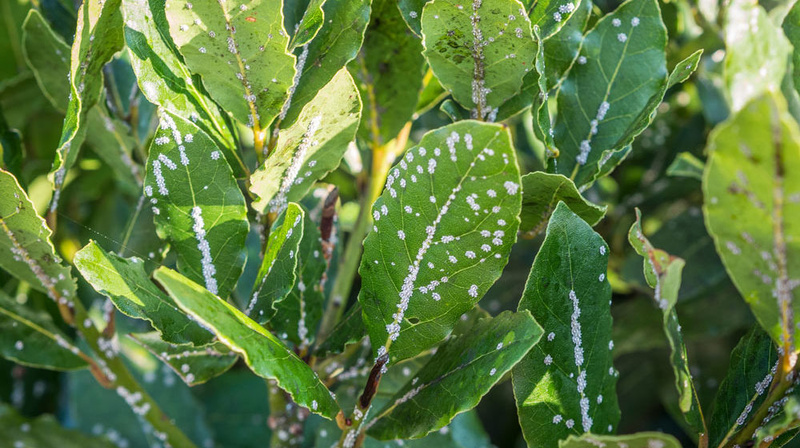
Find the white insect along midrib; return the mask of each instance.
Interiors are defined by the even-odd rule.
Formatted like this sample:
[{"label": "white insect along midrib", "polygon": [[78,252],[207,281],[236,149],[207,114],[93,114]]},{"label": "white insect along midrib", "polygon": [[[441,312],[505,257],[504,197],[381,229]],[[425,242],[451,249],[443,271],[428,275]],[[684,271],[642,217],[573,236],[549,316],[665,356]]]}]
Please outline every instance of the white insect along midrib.
[{"label": "white insect along midrib", "polygon": [[[436,217],[430,226],[426,226],[426,238],[422,243],[415,258],[410,266],[408,275],[404,278],[399,295],[400,301],[397,305],[392,323],[386,326],[388,337],[378,351],[380,355],[387,353],[392,342],[399,337],[404,316],[415,288],[415,284],[421,263],[431,245],[439,223],[449,209],[450,205],[462,188],[462,184],[468,177],[480,155],[483,153],[483,149],[488,148],[497,138],[497,134],[488,141],[480,151],[474,152],[475,156],[466,171],[461,177],[456,187],[451,190],[446,201],[439,210]],[[387,191],[390,187],[387,183]],[[447,138],[452,138],[452,134]]]}]

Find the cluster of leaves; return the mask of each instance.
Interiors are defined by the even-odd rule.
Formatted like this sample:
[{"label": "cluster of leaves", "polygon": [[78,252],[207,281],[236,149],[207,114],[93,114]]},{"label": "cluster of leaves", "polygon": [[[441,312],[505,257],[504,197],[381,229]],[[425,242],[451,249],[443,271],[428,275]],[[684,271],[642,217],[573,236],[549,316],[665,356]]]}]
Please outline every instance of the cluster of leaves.
[{"label": "cluster of leaves", "polygon": [[[5,406],[0,407],[0,439],[16,447],[87,446],[403,446],[473,447],[519,443],[534,447],[788,446],[800,429],[798,301],[800,281],[800,4],[732,0],[721,5],[710,1],[472,0],[307,0],[109,0],[81,3],[0,0],[6,27],[0,43],[0,343]],[[510,432],[475,409],[495,386],[512,394],[493,403],[514,423]],[[84,434],[65,429],[41,411],[56,412]],[[652,412],[663,413],[670,430],[659,433],[663,420],[641,421]]]}]

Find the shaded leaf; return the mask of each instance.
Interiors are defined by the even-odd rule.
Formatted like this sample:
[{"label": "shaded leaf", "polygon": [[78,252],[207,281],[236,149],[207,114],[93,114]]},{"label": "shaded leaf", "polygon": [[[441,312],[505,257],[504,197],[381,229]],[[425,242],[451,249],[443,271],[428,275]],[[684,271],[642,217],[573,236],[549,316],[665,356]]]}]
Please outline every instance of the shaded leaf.
[{"label": "shaded leaf", "polygon": [[19,303],[0,290],[0,356],[20,364],[41,368],[55,370],[69,370],[82,368],[88,365],[73,342],[60,331],[47,313],[32,310],[28,306]]},{"label": "shaded leaf", "polygon": [[44,415],[31,419],[20,416],[12,406],[7,404],[0,404],[0,440],[9,443],[8,447],[63,448],[112,448],[116,445],[103,438],[89,437],[76,430],[63,428],[52,415]]},{"label": "shaded leaf", "polygon": [[707,439],[708,433],[697,393],[689,366],[689,362],[677,313],[675,308],[681,283],[681,275],[686,262],[682,259],[672,256],[662,250],[656,249],[644,235],[642,230],[640,210],[636,209],[636,220],[629,230],[628,240],[637,253],[643,257],[644,273],[647,282],[655,291],[655,303],[661,311],[662,315],[663,328],[671,349],[671,363],[675,379],[679,407],[687,422],[702,439]]},{"label": "shaded leaf", "polygon": [[192,2],[190,7],[182,0],[166,0],[166,17],[169,23],[169,32],[191,71],[202,76],[204,86],[215,100],[238,120],[256,129],[267,127],[279,113],[291,87],[295,72],[295,57],[287,51],[289,36],[283,27],[282,2],[268,1],[230,1],[223,3],[211,0],[203,0]]},{"label": "shaded leaf", "polygon": [[362,317],[362,310],[360,304],[356,303],[350,308],[331,332],[329,336],[321,343],[315,352],[316,356],[326,356],[332,354],[337,354],[343,352],[346,346],[356,343],[362,340],[366,334],[366,329]]},{"label": "shaded leaf", "polygon": [[542,172],[532,172],[521,177],[523,193],[520,231],[526,233],[530,236],[535,236],[543,231],[558,203],[563,201],[573,212],[577,214],[590,225],[594,226],[604,217],[607,207],[595,205],[584,198],[577,189],[572,181],[561,175]]},{"label": "shaded leaf", "polygon": [[253,319],[262,324],[270,320],[274,315],[276,311],[273,305],[284,298],[291,291],[295,284],[297,263],[300,246],[304,231],[304,220],[305,212],[302,207],[295,203],[289,203],[286,210],[275,221],[269,234],[264,257],[255,282],[251,299],[244,313],[251,317],[255,311],[257,315]]},{"label": "shaded leaf", "polygon": [[262,377],[276,380],[279,387],[288,392],[295,403],[327,418],[333,418],[340,411],[339,406],[313,370],[269,332],[229,304],[177,273],[163,267],[154,272],[154,278],[162,285],[181,308],[215,333],[219,339],[233,351],[240,354],[255,373]]},{"label": "shaded leaf", "polygon": [[149,321],[165,341],[175,344],[193,343],[199,345],[209,343],[214,336],[193,321],[179,309],[169,297],[151,282],[145,268],[143,260],[136,257],[126,259],[105,251],[95,241],[91,241],[74,255],[73,262],[86,281],[100,293],[108,297],[121,312],[130,317]]},{"label": "shaded leaf", "polygon": [[231,368],[238,358],[223,344],[218,342],[202,347],[196,347],[189,344],[177,345],[163,341],[157,332],[132,334],[131,337],[167,365],[190,386],[201,384],[224,373]]},{"label": "shaded leaf", "polygon": [[784,19],[782,26],[783,31],[785,36],[791,44],[793,49],[791,57],[793,69],[792,72],[792,79],[795,90],[800,91],[800,5],[795,3]]},{"label": "shaded leaf", "polygon": [[585,37],[578,58],[561,85],[558,97],[558,113],[554,128],[554,142],[560,153],[553,166],[554,171],[570,177],[579,188],[594,179],[614,155],[625,148],[648,123],[651,115],[661,100],[667,83],[665,52],[667,35],[656,0],[630,0],[603,18]]},{"label": "shaded leaf", "polygon": [[629,435],[611,436],[606,436],[589,434],[578,437],[573,435],[566,439],[559,442],[558,448],[595,448],[599,446],[610,448],[652,448],[656,447],[665,448],[681,448],[680,442],[672,436],[667,434],[656,432],[642,432]]},{"label": "shaded leaf", "polygon": [[472,118],[492,119],[498,107],[507,99],[519,92],[524,74],[532,69],[532,63],[537,47],[531,35],[531,23],[521,3],[516,0],[485,0],[464,5],[454,0],[436,0],[425,5],[422,17],[422,28],[424,37],[425,55],[432,70],[443,85],[462,106],[472,110]]},{"label": "shaded leaf", "polygon": [[361,102],[353,80],[346,69],[342,69],[312,100],[306,104],[298,118],[290,127],[279,130],[276,148],[261,167],[252,175],[250,191],[259,197],[251,204],[255,210],[264,213],[280,213],[286,206],[287,202],[299,202],[316,182],[339,165],[349,143],[354,139],[360,116]]},{"label": "shaded leaf", "polygon": [[576,63],[583,41],[583,36],[592,13],[592,0],[580,0],[579,4],[576,9],[563,24],[560,30],[548,39],[544,45],[545,65],[545,71],[548,89],[560,84],[571,66]]},{"label": "shaded leaf", "polygon": [[168,112],[161,114],[161,123],[149,152],[145,182],[145,194],[151,203],[159,236],[168,241],[178,254],[178,269],[192,279],[202,283],[213,293],[226,298],[234,288],[243,268],[246,259],[245,242],[249,226],[247,219],[245,202],[230,168],[213,141],[194,124]]},{"label": "shaded leaf", "polygon": [[409,438],[421,437],[450,423],[454,416],[475,407],[480,400],[533,346],[541,337],[542,329],[532,318],[529,312],[512,313],[507,311],[494,318],[483,318],[466,334],[450,339],[438,349],[428,362],[387,404],[376,416],[368,434],[380,439]]},{"label": "shaded leaf", "polygon": [[423,78],[425,73],[421,42],[407,27],[394,0],[373,0],[371,20],[357,59],[347,66],[357,81],[357,85],[364,102],[359,137],[375,145],[382,145],[395,138],[406,123],[412,119],[423,84]]},{"label": "shaded leaf", "polygon": [[667,169],[666,174],[671,176],[684,177],[702,180],[702,177],[705,163],[689,152],[680,152]]},{"label": "shaded leaf", "polygon": [[359,296],[365,322],[375,353],[388,351],[391,363],[414,356],[438,343],[447,336],[463,313],[470,310],[497,279],[506,263],[519,226],[520,196],[518,167],[508,131],[501,126],[464,120],[427,133],[417,146],[409,149],[398,165],[391,169],[384,192],[373,206],[372,213],[375,223],[373,230],[366,238],[360,270],[362,286]]},{"label": "shaded leaf", "polygon": [[727,440],[750,419],[752,411],[761,405],[778,366],[778,356],[770,337],[762,329],[755,327],[741,339],[731,355],[731,359],[727,374],[721,384],[714,400],[713,409],[709,422],[710,438],[710,446],[718,446]]},{"label": "shaded leaf", "polygon": [[800,129],[787,111],[783,99],[769,95],[749,104],[731,120],[717,127],[709,138],[708,149],[709,155],[703,179],[704,211],[707,226],[724,265],[734,283],[760,323],[776,342],[792,349],[800,348],[800,340],[793,316],[800,314],[800,301],[795,300],[800,269],[800,251],[792,250],[792,242],[800,236]]},{"label": "shaded leaf", "polygon": [[545,239],[536,257],[519,306],[519,310],[529,310],[547,335],[513,370],[513,382],[520,423],[526,440],[530,446],[554,446],[569,435],[588,433],[601,434],[614,433],[620,418],[616,391],[617,373],[613,366],[611,334],[612,322],[610,311],[611,288],[606,277],[608,258],[608,246],[590,226],[563,203],[559,203],[550,220]]},{"label": "shaded leaf", "polygon": [[314,339],[318,325],[322,316],[325,298],[321,289],[323,276],[327,266],[324,258],[320,232],[316,225],[306,212],[302,229],[302,238],[296,256],[296,281],[290,292],[281,300],[273,302],[273,308],[277,310],[276,318],[271,320],[270,324],[273,330],[280,335],[281,339],[290,341],[297,347],[304,349],[309,347]]}]

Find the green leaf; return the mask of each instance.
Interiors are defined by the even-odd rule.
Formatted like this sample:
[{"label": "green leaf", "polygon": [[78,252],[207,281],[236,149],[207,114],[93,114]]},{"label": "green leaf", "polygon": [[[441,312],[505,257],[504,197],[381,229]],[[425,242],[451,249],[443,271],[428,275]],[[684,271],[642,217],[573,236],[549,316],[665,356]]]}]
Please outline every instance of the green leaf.
[{"label": "green leaf", "polygon": [[696,70],[700,62],[704,50],[702,49],[696,51],[677,65],[670,74],[667,88],[671,88],[675,85],[685,82]]},{"label": "green leaf", "polygon": [[463,5],[455,0],[436,0],[425,5],[422,16],[422,30],[424,37],[425,55],[432,70],[443,85],[461,105],[472,110],[472,117],[492,120],[497,108],[506,100],[519,92],[526,73],[532,69],[533,58],[537,51],[537,46],[532,37],[530,21],[522,4],[516,0],[476,0],[471,4]]},{"label": "green leaf", "polygon": [[415,35],[422,37],[421,20],[423,9],[428,0],[398,0],[397,6],[401,13],[404,20]]},{"label": "green leaf", "polygon": [[800,423],[800,402],[796,396],[788,396],[784,403],[778,402],[779,410],[775,412],[771,419],[758,430],[755,435],[756,440],[767,442],[772,441],[789,430],[797,428]]},{"label": "green leaf", "polygon": [[281,121],[281,126],[286,127],[294,123],[306,104],[314,99],[322,88],[327,85],[348,62],[355,58],[362,44],[370,13],[370,2],[361,0],[326,0],[322,8],[324,13],[325,21],[313,40],[303,48],[297,65],[297,71],[301,74],[295,78],[289,106],[283,104],[287,114]]},{"label": "green leaf", "polygon": [[672,176],[692,178],[698,180],[702,180],[702,177],[705,163],[689,152],[680,152],[675,158],[666,171],[667,175]]},{"label": "green leaf", "polygon": [[137,78],[139,87],[147,100],[183,118],[191,121],[206,132],[219,146],[237,176],[242,175],[244,171],[242,163],[232,149],[234,146],[233,137],[216,105],[202,93],[201,87],[197,86],[169,34],[169,26],[165,13],[165,0],[122,0],[122,10],[125,17],[124,35],[130,57],[131,66]]},{"label": "green leaf", "polygon": [[792,78],[795,90],[800,91],[800,6],[796,2],[784,19],[782,26],[783,31],[785,36],[791,44],[793,49],[791,57],[793,67]]},{"label": "green leaf", "polygon": [[592,0],[580,0],[579,4],[576,9],[565,22],[557,33],[552,36],[544,43],[545,71],[548,89],[560,84],[572,65],[576,63],[583,43],[583,36],[592,13]]},{"label": "green leaf", "polygon": [[0,170],[0,207],[0,250],[13,256],[0,256],[0,266],[14,276],[31,285],[34,289],[44,292],[57,303],[65,305],[72,301],[76,293],[76,287],[69,268],[61,264],[61,259],[56,253],[50,239],[52,233],[44,221],[36,212],[33,204],[14,176],[4,170]]},{"label": "green leaf", "polygon": [[599,446],[610,448],[681,448],[680,442],[672,436],[667,434],[656,432],[642,432],[629,435],[607,436],[588,434],[578,437],[572,435],[568,438],[557,443],[559,448],[595,448]]},{"label": "green leaf", "polygon": [[319,346],[316,351],[316,356],[326,356],[343,352],[346,346],[356,343],[362,340],[367,332],[362,317],[362,310],[360,304],[356,303],[349,309],[338,324],[334,328],[331,333]]},{"label": "green leaf", "polygon": [[193,321],[178,308],[171,299],[151,282],[145,268],[143,259],[136,257],[126,259],[105,251],[95,241],[91,241],[74,255],[73,262],[84,278],[95,290],[109,298],[122,313],[130,317],[149,321],[165,341],[175,344],[193,343],[199,345],[209,343],[214,336]]},{"label": "green leaf", "polygon": [[535,259],[518,310],[529,310],[547,335],[513,370],[513,382],[519,418],[524,436],[530,446],[554,446],[569,435],[614,433],[620,418],[616,391],[617,373],[613,366],[611,333],[612,321],[610,310],[611,288],[606,277],[608,258],[608,246],[590,226],[563,203],[559,203],[550,220],[545,239]]},{"label": "green leaf", "polygon": [[122,33],[122,16],[119,10],[120,0],[108,0],[101,3],[88,1],[84,2],[79,11],[77,29],[71,53],[69,77],[70,85],[70,98],[62,130],[61,138],[50,173],[48,177],[53,184],[55,190],[51,203],[51,212],[56,210],[60,194],[66,174],[77,158],[78,151],[86,136],[87,130],[86,121],[89,110],[99,101],[103,90],[103,79],[102,68],[124,45]]},{"label": "green leaf", "polygon": [[41,90],[54,107],[64,113],[69,106],[70,84],[68,75],[70,71],[70,47],[51,28],[37,9],[30,9],[23,25],[23,43],[22,48],[27,64],[31,69]]},{"label": "green leaf", "polygon": [[770,94],[747,105],[729,121],[716,128],[709,138],[708,149],[710,154],[703,177],[704,211],[707,226],[726,269],[741,295],[750,306],[756,318],[777,343],[793,351],[800,347],[800,340],[793,316],[800,314],[800,300],[795,300],[797,295],[796,280],[800,275],[800,251],[792,249],[793,242],[800,238],[800,146],[800,128],[788,113],[783,99]]},{"label": "green leaf", "polygon": [[417,438],[439,429],[450,423],[454,416],[475,407],[483,396],[538,342],[543,330],[532,318],[529,312],[512,313],[507,311],[494,318],[482,319],[465,334],[451,339],[438,348],[436,353],[376,416],[368,434],[381,440]]},{"label": "green leaf", "polygon": [[[488,435],[484,429],[476,411],[471,411],[457,415],[449,425],[420,439],[398,440],[390,442],[377,440],[366,435],[362,447],[367,448],[385,448],[395,446],[409,448],[485,448],[493,446]],[[315,432],[315,448],[329,448],[337,442],[341,430],[332,422],[323,422]]]},{"label": "green leaf", "polygon": [[636,220],[630,228],[628,238],[631,245],[639,255],[643,257],[643,267],[646,280],[650,287],[654,288],[656,305],[661,310],[664,331],[671,349],[671,363],[675,379],[679,407],[687,422],[701,438],[708,438],[708,432],[690,369],[677,312],[675,308],[681,283],[681,275],[686,262],[682,259],[672,256],[662,250],[656,249],[644,235],[641,222],[641,212],[636,208]]},{"label": "green leaf", "polygon": [[740,110],[752,100],[769,91],[779,92],[782,80],[786,72],[787,62],[792,51],[791,45],[780,28],[775,25],[763,8],[756,3],[745,0],[733,0],[727,8],[724,36],[726,52],[725,61],[725,79],[733,113]]},{"label": "green leaf", "polygon": [[245,242],[249,226],[247,219],[245,202],[229,166],[212,140],[194,124],[168,112],[161,114],[161,125],[150,148],[145,181],[145,194],[151,202],[159,235],[173,246],[178,256],[178,269],[194,281],[201,282],[213,293],[226,298],[233,289],[242,271],[246,259]]},{"label": "green leaf", "polygon": [[180,0],[166,0],[166,17],[169,23],[169,32],[191,71],[202,76],[204,86],[215,100],[238,120],[256,129],[266,128],[279,113],[287,97],[295,75],[295,56],[287,52],[289,37],[283,26],[282,2],[268,1],[245,2],[236,0],[223,3],[211,0],[202,0],[188,4]]},{"label": "green leaf", "polygon": [[106,439],[91,437],[85,435],[78,431],[63,428],[52,415],[44,415],[31,419],[20,416],[12,406],[7,404],[0,404],[0,440],[7,442],[9,447],[62,448],[112,448],[116,446]]},{"label": "green leaf", "polygon": [[359,134],[361,138],[375,145],[382,145],[395,138],[400,131],[412,117],[416,109],[425,73],[421,42],[407,27],[394,0],[374,0],[372,4],[372,18],[364,39],[358,58],[348,65],[350,71],[358,82],[359,91],[364,101],[364,106]]},{"label": "green leaf", "polygon": [[196,347],[189,344],[178,345],[163,341],[157,332],[145,333],[132,334],[131,337],[172,369],[188,386],[195,386],[203,383],[224,373],[231,368],[238,358],[237,354],[232,354],[224,344],[218,342],[202,347]]},{"label": "green leaf", "polygon": [[667,37],[657,0],[629,0],[613,12],[602,18],[586,36],[577,59],[562,83],[558,96],[558,113],[554,128],[554,140],[560,154],[553,164],[554,171],[569,176],[579,188],[592,181],[614,154],[631,143],[634,137],[646,127],[653,112],[662,99],[667,83],[665,52]]},{"label": "green leaf", "polygon": [[69,338],[64,335],[53,322],[51,318],[47,313],[36,311],[16,301],[0,290],[0,356],[20,364],[52,370],[69,370],[82,368],[87,366],[78,349]]},{"label": "green leaf", "polygon": [[341,410],[332,395],[309,366],[301,360],[268,331],[229,304],[174,271],[161,267],[154,274],[154,278],[162,285],[181,308],[215,333],[219,339],[233,351],[240,354],[253,372],[262,377],[276,380],[279,387],[288,392],[295,403],[327,418],[333,418]]},{"label": "green leaf", "polygon": [[284,298],[294,287],[296,280],[296,270],[300,245],[304,231],[304,220],[305,212],[302,207],[295,203],[289,203],[286,210],[275,221],[269,235],[264,257],[255,282],[251,299],[244,313],[251,317],[255,311],[257,315],[253,319],[262,324],[268,322],[275,314],[276,310],[273,305]]},{"label": "green leaf", "polygon": [[361,102],[353,80],[346,69],[341,69],[333,79],[317,93],[314,99],[306,104],[298,118],[290,127],[279,130],[276,148],[261,167],[251,177],[250,191],[259,197],[251,204],[254,209],[260,212],[280,213],[286,206],[288,202],[299,202],[316,182],[339,165],[349,143],[354,140],[360,117]]},{"label": "green leaf", "polygon": [[506,263],[518,229],[521,200],[517,162],[508,130],[502,126],[471,121],[462,121],[427,133],[390,171],[385,190],[371,209],[375,224],[365,241],[361,267],[362,287],[359,296],[365,322],[375,353],[389,352],[391,363],[414,356],[438,343],[448,335],[462,314],[470,310],[497,279]]},{"label": "green leaf", "polygon": [[323,285],[322,281],[327,265],[324,258],[320,232],[311,217],[306,212],[302,229],[302,238],[296,256],[296,281],[290,293],[281,300],[273,302],[273,308],[277,311],[276,318],[270,321],[271,328],[279,335],[281,339],[290,341],[297,347],[304,349],[309,347],[314,339],[318,325],[323,313],[325,298],[321,289]]},{"label": "green leaf", "polygon": [[730,367],[714,399],[713,410],[709,423],[710,437],[710,446],[720,446],[724,441],[728,441],[735,432],[748,422],[752,412],[760,406],[766,396],[765,392],[768,390],[778,366],[778,356],[770,337],[761,328],[756,327],[741,339],[731,355]]},{"label": "green leaf", "polygon": [[544,230],[550,218],[558,203],[562,201],[590,225],[594,226],[604,217],[607,207],[596,205],[588,201],[580,194],[572,181],[561,175],[542,172],[532,172],[521,177],[523,193],[520,231],[525,233],[530,237],[536,236]]},{"label": "green leaf", "polygon": [[525,2],[529,17],[533,26],[538,26],[541,38],[545,40],[558,33],[569,21],[574,14],[582,8],[576,8],[572,1],[567,2],[563,2],[559,0],[527,0]]},{"label": "green leaf", "polygon": [[[70,71],[69,58],[70,48],[53,30],[37,10],[31,9],[23,26],[23,50],[28,65],[31,69],[43,94],[59,112],[66,113],[69,106],[70,84],[67,75]],[[86,115],[86,141],[95,151],[114,171],[118,180],[131,192],[138,192],[141,186],[140,168],[132,161],[131,154],[136,142],[127,133],[126,125],[115,118],[111,118],[102,105],[98,104],[91,108]]]},{"label": "green leaf", "polygon": [[324,15],[323,6],[326,0],[309,0],[303,15],[297,25],[289,45],[290,50],[303,46],[312,40],[320,30],[324,22]]},{"label": "green leaf", "polygon": [[0,168],[5,169],[16,176],[20,173],[24,156],[21,134],[16,130],[9,127],[2,109],[0,109]]},{"label": "green leaf", "polygon": [[213,436],[216,446],[225,447],[257,447],[265,444],[271,438],[271,431],[268,426],[269,402],[263,398],[268,396],[267,384],[264,380],[245,369],[233,369],[213,381],[192,389],[192,394],[202,402],[205,412],[205,419]]}]

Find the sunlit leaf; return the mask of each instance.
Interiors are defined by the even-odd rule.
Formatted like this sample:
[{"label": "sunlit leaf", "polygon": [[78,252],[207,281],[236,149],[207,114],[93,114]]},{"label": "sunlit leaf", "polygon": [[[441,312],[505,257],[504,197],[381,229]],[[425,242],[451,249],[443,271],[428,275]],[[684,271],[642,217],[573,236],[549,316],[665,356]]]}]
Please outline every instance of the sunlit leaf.
[{"label": "sunlit leaf", "polygon": [[164,340],[175,344],[192,343],[200,345],[210,342],[213,335],[193,321],[178,308],[169,297],[151,282],[145,268],[143,260],[136,257],[126,259],[104,250],[94,241],[90,242],[74,255],[73,262],[85,280],[100,293],[108,297],[121,312],[130,317],[148,320]]},{"label": "sunlit leaf", "polygon": [[10,255],[0,256],[0,267],[29,284],[35,289],[46,293],[51,299],[63,305],[72,301],[76,293],[76,287],[69,268],[62,265],[60,257],[56,254],[50,238],[52,233],[44,221],[36,212],[33,204],[14,176],[4,170],[0,170],[0,208],[0,250]]},{"label": "sunlit leaf", "polygon": [[521,199],[519,171],[508,131],[501,126],[465,120],[427,133],[418,145],[408,150],[398,165],[391,169],[385,190],[372,209],[375,226],[365,241],[360,273],[363,281],[359,299],[372,345],[376,353],[388,352],[392,363],[415,355],[439,342],[446,337],[463,313],[470,310],[500,275],[516,237]]},{"label": "sunlit leaf", "polygon": [[279,387],[288,392],[295,403],[328,418],[333,418],[340,411],[338,405],[328,390],[311,368],[278,340],[275,336],[229,304],[174,271],[161,267],[154,274],[154,278],[162,285],[181,308],[215,333],[221,342],[243,357],[254,373],[262,377],[276,380]]},{"label": "sunlit leaf", "polygon": [[202,76],[204,86],[218,103],[240,121],[251,127],[264,128],[278,115],[288,95],[295,73],[295,56],[287,52],[289,36],[283,27],[282,2],[256,0],[251,2],[235,0],[222,3],[212,0],[202,0],[189,3],[181,0],[166,0],[166,17],[169,24],[169,33],[183,56],[189,69]]},{"label": "sunlit leaf", "polygon": [[537,47],[532,37],[530,21],[522,4],[516,0],[484,0],[466,4],[453,0],[436,0],[425,5],[422,16],[422,31],[424,36],[425,56],[433,71],[442,84],[462,106],[473,111],[473,118],[492,119],[500,105],[519,91],[525,74],[533,69],[532,63]]},{"label": "sunlit leaf", "polygon": [[578,437],[573,435],[557,444],[559,448],[595,448],[599,446],[610,448],[681,448],[680,442],[672,436],[667,434],[656,432],[643,432],[629,435],[611,436],[606,436],[589,434]]},{"label": "sunlit leaf", "polygon": [[747,0],[732,0],[726,9],[726,19],[724,34],[726,51],[725,64],[725,78],[733,112],[740,110],[752,100],[769,91],[778,92],[792,51],[791,45],[781,30],[758,3]]},{"label": "sunlit leaf", "polygon": [[102,67],[123,47],[122,24],[122,16],[119,9],[121,0],[108,0],[101,3],[89,1],[84,2],[78,12],[78,23],[75,37],[71,52],[69,76],[70,86],[69,102],[62,130],[62,134],[49,177],[54,186],[55,191],[51,203],[51,212],[55,211],[66,174],[77,158],[78,151],[86,136],[87,129],[86,120],[89,110],[99,101],[103,88]]},{"label": "sunlit leaf", "polygon": [[361,102],[353,80],[346,69],[341,69],[333,79],[319,91],[312,101],[308,102],[295,122],[289,127],[279,131],[276,148],[261,167],[251,177],[250,191],[257,195],[258,199],[252,203],[253,208],[261,212],[280,213],[286,206],[288,202],[298,202],[303,198],[316,181],[338,166],[350,142],[354,139],[360,118]]},{"label": "sunlit leaf", "polygon": [[178,255],[178,269],[190,278],[203,284],[213,293],[225,298],[232,291],[241,273],[246,259],[245,242],[248,230],[245,201],[229,167],[215,143],[194,124],[168,112],[161,114],[161,125],[150,148],[145,181],[145,194],[152,205],[156,225],[160,236],[173,246]]},{"label": "sunlit leaf", "polygon": [[793,317],[800,313],[797,284],[800,273],[800,251],[793,248],[800,236],[800,133],[797,124],[787,112],[782,98],[769,95],[747,105],[731,120],[717,127],[709,138],[708,150],[710,154],[703,177],[704,211],[707,226],[722,260],[732,280],[760,323],[777,343],[792,350],[800,347],[799,331]]},{"label": "sunlit leaf", "polygon": [[663,96],[668,77],[665,56],[667,35],[656,0],[630,0],[603,18],[585,37],[578,57],[562,83],[558,96],[558,116],[553,128],[555,145],[561,153],[552,165],[555,172],[570,177],[579,188],[592,180],[613,155],[626,147],[645,126]]}]

